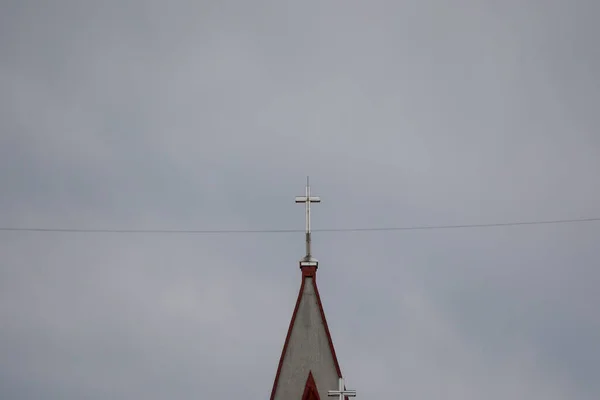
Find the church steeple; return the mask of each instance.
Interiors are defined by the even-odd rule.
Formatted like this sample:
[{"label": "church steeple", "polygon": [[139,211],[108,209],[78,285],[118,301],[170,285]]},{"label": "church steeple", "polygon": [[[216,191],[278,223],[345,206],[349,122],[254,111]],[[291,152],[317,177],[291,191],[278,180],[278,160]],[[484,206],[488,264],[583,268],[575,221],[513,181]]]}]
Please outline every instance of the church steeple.
[{"label": "church steeple", "polygon": [[355,392],[344,389],[341,371],[337,358],[316,283],[316,272],[318,265],[318,261],[312,257],[311,248],[310,204],[321,202],[319,197],[311,196],[309,183],[307,178],[306,192],[305,196],[297,197],[296,203],[306,203],[306,255],[300,262],[300,268],[302,272],[300,289],[294,309],[278,366],[272,390],[270,400],[327,400],[329,396],[350,397],[355,396]]}]

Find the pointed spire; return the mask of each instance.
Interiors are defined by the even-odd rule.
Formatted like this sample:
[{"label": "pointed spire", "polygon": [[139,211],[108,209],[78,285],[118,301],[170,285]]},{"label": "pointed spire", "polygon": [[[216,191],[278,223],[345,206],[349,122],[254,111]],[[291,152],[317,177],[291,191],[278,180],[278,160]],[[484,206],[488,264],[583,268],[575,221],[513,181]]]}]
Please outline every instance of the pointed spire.
[{"label": "pointed spire", "polygon": [[303,276],[299,292],[281,354],[271,394],[270,400],[302,399],[302,395],[306,390],[307,381],[303,371],[319,371],[313,377],[315,384],[315,388],[321,400],[328,400],[328,389],[337,386],[342,375],[327,322],[314,275],[309,275],[307,271],[314,271],[314,267],[302,268]]},{"label": "pointed spire", "polygon": [[328,390],[337,387],[345,395],[350,392],[340,385],[339,380],[342,376],[323,308],[316,281],[317,260],[312,257],[311,245],[310,203],[319,203],[321,198],[311,195],[309,179],[307,177],[306,191],[304,196],[296,197],[296,203],[304,203],[306,207],[306,255],[300,262],[302,277],[300,288],[279,361],[271,393],[270,400],[328,400]]}]

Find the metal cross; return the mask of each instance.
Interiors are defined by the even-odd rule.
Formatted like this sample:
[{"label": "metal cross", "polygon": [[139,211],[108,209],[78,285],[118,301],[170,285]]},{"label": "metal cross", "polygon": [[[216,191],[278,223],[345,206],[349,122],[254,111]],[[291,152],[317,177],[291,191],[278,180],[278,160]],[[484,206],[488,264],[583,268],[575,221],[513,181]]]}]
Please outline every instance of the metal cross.
[{"label": "metal cross", "polygon": [[310,207],[311,203],[320,203],[321,200],[320,197],[315,196],[311,196],[310,189],[309,181],[309,177],[307,177],[306,189],[305,196],[298,196],[294,199],[296,203],[305,203],[306,215],[306,252],[305,261],[312,261],[311,248],[311,230]]},{"label": "metal cross", "polygon": [[337,396],[340,400],[344,400],[345,396],[348,397],[356,397],[356,390],[346,390],[345,388],[344,379],[340,377],[339,380],[338,386],[338,390],[329,390],[328,392],[328,396],[333,397],[333,396]]}]

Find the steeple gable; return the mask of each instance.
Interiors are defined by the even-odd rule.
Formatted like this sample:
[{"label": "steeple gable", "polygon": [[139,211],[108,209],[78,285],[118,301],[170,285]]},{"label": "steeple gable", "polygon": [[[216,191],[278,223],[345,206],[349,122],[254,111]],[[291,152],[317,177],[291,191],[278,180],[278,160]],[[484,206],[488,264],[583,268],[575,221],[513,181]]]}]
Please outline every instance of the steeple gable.
[{"label": "steeple gable", "polygon": [[305,385],[304,393],[302,399],[303,400],[320,400],[320,398],[314,379],[311,372],[310,371]]}]

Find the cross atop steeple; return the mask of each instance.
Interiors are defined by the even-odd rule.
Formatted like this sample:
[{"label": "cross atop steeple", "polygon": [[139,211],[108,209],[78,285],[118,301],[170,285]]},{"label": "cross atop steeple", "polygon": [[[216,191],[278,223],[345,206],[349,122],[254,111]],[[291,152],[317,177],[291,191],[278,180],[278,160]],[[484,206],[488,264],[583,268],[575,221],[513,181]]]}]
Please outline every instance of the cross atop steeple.
[{"label": "cross atop steeple", "polygon": [[309,177],[307,177],[305,196],[298,196],[294,199],[296,203],[304,203],[306,211],[306,230],[305,234],[306,240],[306,254],[304,258],[300,261],[300,266],[311,266],[315,267],[318,265],[318,261],[312,257],[311,250],[311,230],[310,207],[311,203],[320,203],[320,197],[315,196],[311,196],[310,190]]},{"label": "cross atop steeple", "polygon": [[[306,256],[299,262],[302,278],[299,292],[281,354],[271,393],[270,400],[327,400],[331,398],[335,400],[346,400],[355,396],[356,392],[352,390],[346,390],[342,379],[342,374],[335,351],[317,286],[316,275],[318,264],[317,260],[312,257],[311,248],[311,226],[310,213],[311,203],[319,203],[321,198],[311,195],[309,180],[307,177],[305,195],[296,197],[296,202],[305,204],[306,220]],[[339,390],[328,390],[337,387]]]}]

